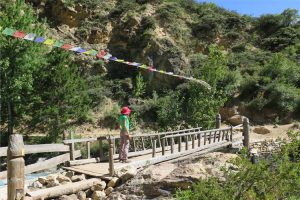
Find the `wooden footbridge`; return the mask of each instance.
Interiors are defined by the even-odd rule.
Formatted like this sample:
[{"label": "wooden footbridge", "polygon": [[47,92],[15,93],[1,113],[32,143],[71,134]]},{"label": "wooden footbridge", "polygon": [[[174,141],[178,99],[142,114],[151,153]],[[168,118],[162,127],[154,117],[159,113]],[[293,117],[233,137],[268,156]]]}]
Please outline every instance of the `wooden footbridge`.
[{"label": "wooden footbridge", "polygon": [[[249,147],[249,120],[245,117],[243,123],[234,127],[230,126],[221,128],[221,120],[219,114],[216,119],[216,128],[211,130],[202,130],[202,127],[167,132],[146,134],[140,134],[132,135],[130,142],[129,158],[132,162],[128,163],[118,163],[120,136],[104,136],[93,138],[74,139],[73,134],[71,134],[71,138],[64,140],[62,144],[27,145],[23,145],[23,140],[16,146],[18,139],[11,137],[9,147],[4,147],[0,148],[0,156],[8,156],[8,172],[0,172],[0,179],[8,177],[8,180],[13,180],[14,176],[18,176],[18,174],[13,174],[9,172],[17,169],[9,169],[9,167],[15,168],[9,162],[15,162],[15,159],[23,158],[24,154],[40,153],[45,152],[65,152],[65,154],[50,159],[40,163],[29,165],[24,167],[24,163],[19,166],[23,166],[23,173],[30,173],[43,170],[57,165],[63,163],[65,169],[85,174],[92,177],[97,177],[108,180],[115,176],[117,171],[129,166],[139,168],[174,159],[176,159],[194,154],[198,155],[224,148],[230,147],[236,143],[243,143],[244,146]],[[81,157],[80,151],[75,149],[76,143],[86,143],[86,158],[75,159]],[[90,148],[92,143],[99,143],[98,157],[91,158]]]}]

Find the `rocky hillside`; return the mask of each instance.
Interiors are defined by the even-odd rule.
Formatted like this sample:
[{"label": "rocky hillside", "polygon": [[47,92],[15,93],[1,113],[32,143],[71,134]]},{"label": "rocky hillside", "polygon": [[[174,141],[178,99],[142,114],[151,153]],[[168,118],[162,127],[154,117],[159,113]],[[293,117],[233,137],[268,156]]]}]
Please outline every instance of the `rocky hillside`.
[{"label": "rocky hillside", "polygon": [[[12,80],[16,80],[12,87],[18,86],[20,80],[25,84],[17,88],[16,94],[12,94],[8,86],[1,96],[8,96],[3,105],[12,105],[5,102],[13,99],[20,111],[15,110],[11,113],[17,116],[15,125],[29,124],[35,129],[38,125],[48,132],[54,131],[56,136],[73,125],[75,121],[86,122],[97,128],[115,128],[117,121],[117,114],[121,105],[130,105],[135,111],[131,118],[133,128],[168,129],[201,125],[206,128],[213,126],[216,113],[223,107],[228,107],[230,112],[246,115],[253,122],[261,123],[270,122],[287,122],[299,117],[300,99],[300,24],[297,10],[289,9],[280,14],[271,15],[267,14],[257,18],[228,11],[211,3],[197,3],[192,0],[109,0],[25,0],[27,4],[37,17],[39,22],[45,22],[43,28],[47,37],[62,40],[72,45],[101,50],[105,49],[118,58],[148,64],[152,61],[155,68],[204,80],[212,86],[212,90],[208,91],[198,85],[169,76],[134,69],[120,63],[97,61],[85,56],[72,55],[59,50],[48,51],[38,50],[47,60],[42,60],[36,57],[37,62],[33,62],[35,71],[26,71],[29,79],[25,82],[20,74],[10,74],[9,68],[5,71],[8,83]],[[0,20],[1,27],[12,26],[29,31],[38,31],[35,27],[26,24],[37,24],[35,19],[23,10],[22,6],[11,8],[20,13],[19,20],[4,8],[14,4],[0,0],[0,13],[3,19],[7,15],[7,20]],[[15,42],[5,37],[0,38],[5,43],[10,44],[9,49],[3,45],[0,49],[7,53],[4,61],[17,59],[9,52],[17,50],[14,45],[20,46],[25,44]],[[56,78],[49,72],[49,66],[56,70]],[[4,124],[9,122],[9,112],[2,120]],[[32,18],[24,20],[21,16],[27,15]],[[58,110],[57,116],[48,110]],[[26,59],[33,56],[29,50]],[[22,95],[22,101],[13,98]],[[62,87],[66,85],[71,86],[66,90]],[[15,0],[21,5],[23,0]],[[72,66],[67,70],[62,66]],[[36,74],[46,73],[42,76],[36,76]],[[48,64],[36,64],[44,61]],[[14,61],[8,64],[13,66]],[[31,84],[28,88],[27,81]],[[76,111],[79,107],[83,110]],[[24,88],[30,91],[24,92]],[[78,93],[82,98],[78,99]]]},{"label": "rocky hillside", "polygon": [[[210,45],[217,45],[225,53],[229,70],[238,71],[239,77],[235,84],[238,88],[232,95],[236,94],[237,99],[230,97],[228,102],[230,106],[234,104],[245,105],[241,109],[248,107],[243,113],[249,114],[249,108],[258,111],[262,110],[273,120],[284,112],[289,112],[288,117],[293,114],[299,103],[299,78],[295,77],[293,83],[279,80],[280,84],[276,86],[269,84],[269,79],[276,78],[283,70],[298,72],[299,62],[299,41],[300,37],[299,28],[299,19],[296,11],[291,9],[277,15],[266,15],[259,18],[253,18],[249,16],[242,16],[234,12],[230,12],[211,3],[198,4],[192,1],[137,0],[133,1],[127,0],[112,1],[98,0],[81,1],[77,0],[30,0],[41,18],[47,17],[53,37],[62,38],[76,44],[97,49],[109,49],[112,54],[120,58],[148,64],[148,57],[152,58],[156,68],[181,74],[195,75],[195,70],[200,69],[207,57]],[[110,77],[121,79],[134,76],[137,72],[121,64],[110,63],[103,65],[108,69]],[[156,74],[154,80],[146,87],[151,90],[160,90],[166,88],[173,88],[179,84],[180,80]],[[283,65],[282,69],[271,71],[266,68],[269,66]],[[278,53],[283,56],[282,61],[277,60],[273,56]],[[278,96],[281,101],[287,101],[287,106],[276,102]],[[283,87],[287,87],[287,95],[282,94]],[[285,65],[293,65],[292,69],[287,69]],[[149,74],[145,73],[144,78],[149,78]]]},{"label": "rocky hillside", "polygon": [[[255,48],[251,41],[250,33],[254,31],[254,25],[249,17],[245,16],[241,16],[235,13],[227,11],[212,4],[197,4],[192,1],[179,1],[143,0],[131,1],[127,0],[119,1],[89,0],[91,1],[66,0],[32,0],[27,2],[32,3],[41,18],[47,18],[52,31],[53,37],[66,39],[75,44],[98,49],[109,49],[112,54],[118,57],[136,61],[144,63],[148,63],[147,56],[151,57],[154,61],[154,65],[156,68],[183,74],[192,74],[191,68],[199,67],[198,59],[204,58],[207,53],[209,45],[214,44],[224,47],[224,51],[231,51],[240,48],[245,49],[248,42],[250,43],[248,48]],[[117,66],[115,63],[109,66],[114,77],[121,78],[132,74],[132,70],[128,70],[125,66]],[[167,86],[178,85],[178,80],[172,78],[167,80],[163,77],[158,77]],[[155,80],[154,84],[156,89],[161,87],[161,81],[159,85]]]}]

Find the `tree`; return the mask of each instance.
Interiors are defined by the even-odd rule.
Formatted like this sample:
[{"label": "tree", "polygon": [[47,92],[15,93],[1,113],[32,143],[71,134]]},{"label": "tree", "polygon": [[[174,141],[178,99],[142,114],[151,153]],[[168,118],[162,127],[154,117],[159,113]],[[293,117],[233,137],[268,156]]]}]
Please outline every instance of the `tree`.
[{"label": "tree", "polygon": [[[31,108],[31,102],[35,102],[35,96],[33,95],[34,81],[33,73],[46,63],[44,57],[46,52],[44,47],[38,44],[29,43],[29,42],[17,39],[1,34],[0,37],[0,55],[1,77],[1,116],[1,121],[8,124],[8,133],[12,135],[14,127],[19,125]],[[34,32],[38,34],[43,34],[45,31],[43,24],[39,23],[31,8],[25,4],[24,0],[18,0],[6,2],[4,11],[0,13],[0,26],[4,27],[9,27],[25,31],[26,32]]]},{"label": "tree", "polygon": [[40,78],[35,79],[34,86],[34,90],[36,93],[37,100],[33,105],[32,119],[30,121],[31,126],[44,129],[49,134],[49,138],[53,141],[57,141],[59,134],[73,124],[81,120],[84,120],[90,107],[90,99],[88,95],[88,89],[86,81],[81,77],[77,66],[73,64],[70,58],[70,55],[62,50],[49,52],[48,59],[48,64],[43,66],[36,72],[35,76]]},{"label": "tree", "polygon": [[186,90],[184,95],[186,102],[186,109],[187,117],[189,124],[194,125],[198,124],[207,125],[211,126],[213,124],[215,115],[218,113],[219,108],[223,106],[227,99],[232,93],[235,89],[234,87],[230,89],[228,87],[237,81],[234,78],[229,81],[226,79],[229,75],[234,72],[229,73],[228,67],[226,66],[227,62],[227,58],[222,52],[221,50],[214,46],[209,47],[209,54],[207,59],[202,66],[195,69],[195,73],[198,78],[205,81],[211,85],[212,89],[209,91],[206,89],[195,83],[190,83]]}]

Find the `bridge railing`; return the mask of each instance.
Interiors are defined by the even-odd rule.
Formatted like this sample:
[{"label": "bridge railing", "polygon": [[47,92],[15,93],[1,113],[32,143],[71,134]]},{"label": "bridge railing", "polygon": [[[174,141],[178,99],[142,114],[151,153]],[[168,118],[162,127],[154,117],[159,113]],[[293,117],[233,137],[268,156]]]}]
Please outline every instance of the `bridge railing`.
[{"label": "bridge railing", "polygon": [[[189,150],[190,146],[190,142],[191,143],[191,147],[192,149],[199,148],[208,144],[216,143],[221,142],[225,140],[228,141],[232,141],[233,135],[233,128],[231,127],[227,127],[229,128],[224,128],[208,130],[200,131],[192,133],[188,133],[177,135],[172,135],[166,136],[162,138],[162,155],[165,155],[166,148],[164,147],[168,146],[168,139],[170,144],[171,154],[175,153],[174,152],[174,145],[177,144],[178,146],[177,150],[180,152],[183,150],[182,147],[183,142],[185,145],[185,151]],[[153,150],[154,152],[154,147]]]},{"label": "bridge railing", "polygon": [[[169,135],[179,135],[188,133],[192,133],[200,131],[202,127],[198,127],[196,128],[186,129],[173,131],[157,133],[143,134],[135,134],[131,135],[129,156],[131,157],[149,153],[150,155],[152,148],[154,139],[155,140],[159,141],[158,143],[158,147],[161,147],[161,138],[162,138]],[[104,153],[104,142],[109,143],[109,139],[113,136],[103,136],[96,138],[99,142],[99,149],[100,159],[104,160],[108,159]],[[120,146],[120,136],[114,136],[113,145],[114,148],[113,151],[114,158],[118,158],[115,156],[119,153],[119,149],[115,148]]]}]

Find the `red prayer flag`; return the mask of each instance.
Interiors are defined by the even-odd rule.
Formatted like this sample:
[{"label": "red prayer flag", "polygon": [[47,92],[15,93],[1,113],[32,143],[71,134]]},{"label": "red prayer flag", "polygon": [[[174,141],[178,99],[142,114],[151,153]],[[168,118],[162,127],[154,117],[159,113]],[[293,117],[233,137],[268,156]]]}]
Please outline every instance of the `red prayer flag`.
[{"label": "red prayer flag", "polygon": [[19,38],[24,38],[26,35],[24,32],[20,31],[17,30],[14,34],[14,37]]},{"label": "red prayer flag", "polygon": [[72,48],[73,48],[73,46],[68,44],[64,44],[61,48],[66,49],[64,50],[68,50]]},{"label": "red prayer flag", "polygon": [[107,53],[103,50],[102,50],[97,54],[97,58],[103,58],[106,54]]}]

